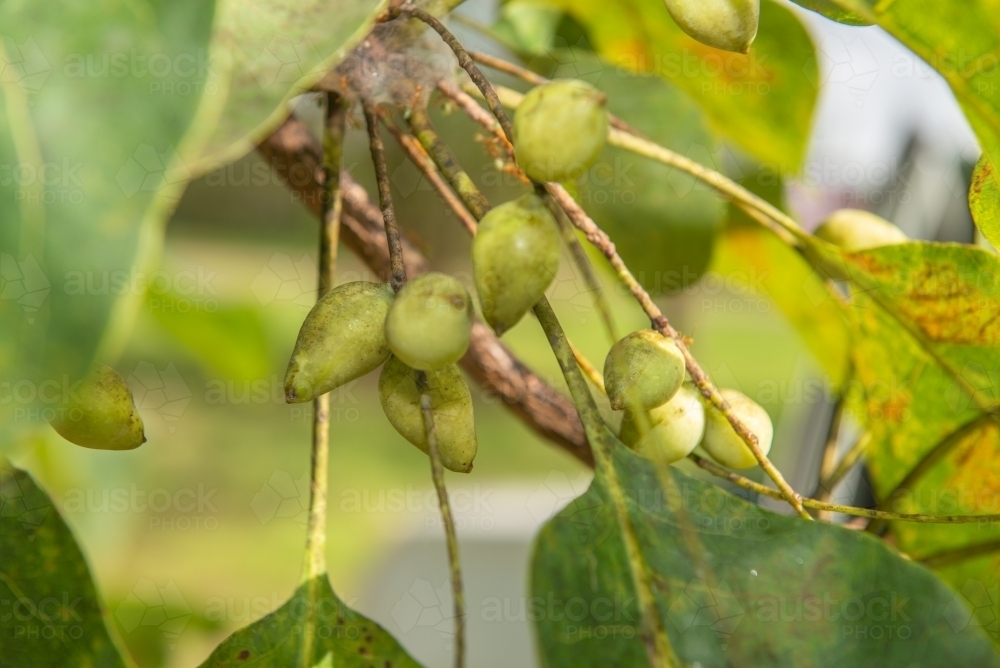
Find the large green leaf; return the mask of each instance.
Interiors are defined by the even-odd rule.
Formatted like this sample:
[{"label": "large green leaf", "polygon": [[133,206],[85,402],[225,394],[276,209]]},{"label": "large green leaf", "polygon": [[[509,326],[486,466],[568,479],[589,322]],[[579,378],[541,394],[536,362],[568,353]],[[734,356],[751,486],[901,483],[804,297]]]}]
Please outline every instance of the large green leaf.
[{"label": "large green leaf", "polygon": [[791,172],[799,170],[805,152],[817,90],[812,83],[818,79],[814,48],[806,31],[792,12],[770,0],[761,2],[760,28],[749,55],[724,52],[702,44],[685,34],[671,19],[661,0],[626,0],[610,3],[599,0],[546,0],[545,4],[557,5],[586,27],[598,52],[610,62],[622,68],[667,78],[690,95],[704,110],[714,129],[777,170]]},{"label": "large green leaf", "polygon": [[[969,623],[969,607],[930,571],[903,558],[877,539],[832,525],[777,515],[673,469],[662,473],[618,445],[612,456],[653,587],[655,600],[674,649],[687,666],[871,666],[909,668],[919,666],[1000,666],[1000,659],[979,627]],[[545,666],[646,665],[632,578],[603,473],[598,473],[590,489],[545,526],[535,544],[532,578],[532,610]]]},{"label": "large green leaf", "polygon": [[[322,574],[300,586],[290,600],[277,610],[229,637],[201,664],[201,668],[222,668],[232,666],[244,666],[284,668],[291,666],[311,666],[355,668],[383,667],[404,668],[419,666],[383,628],[346,606],[333,592],[326,575]],[[312,656],[302,658],[303,640],[312,636]]]},{"label": "large green leaf", "polygon": [[86,562],[69,529],[48,497],[27,473],[13,467],[0,457],[0,649],[1,663],[12,668],[63,668],[69,666],[86,666],[92,668],[122,668],[133,663],[123,659],[118,643],[113,639]]},{"label": "large green leaf", "polygon": [[845,9],[849,10],[882,27],[937,70],[948,82],[978,137],[982,148],[994,168],[994,179],[1000,184],[1000,69],[1000,7],[996,0],[966,0],[962,2],[938,2],[934,0],[897,0],[893,2],[878,0],[830,0]]},{"label": "large green leaf", "polygon": [[[607,146],[596,164],[587,171],[580,184],[580,201],[613,239],[620,254],[643,285],[654,293],[673,292],[697,280],[708,267],[716,235],[722,223],[725,206],[715,194],[691,176],[618,148]],[[608,109],[658,143],[709,166],[714,166],[718,146],[699,107],[674,85],[659,78],[638,76],[606,64],[592,54],[578,50],[555,52],[556,67],[545,73],[553,77],[577,77],[585,79],[608,94]]]},{"label": "large green leaf", "polygon": [[996,248],[1000,248],[1000,186],[993,175],[993,167],[984,154],[977,164],[972,177],[969,196],[970,211],[977,227],[986,239]]}]

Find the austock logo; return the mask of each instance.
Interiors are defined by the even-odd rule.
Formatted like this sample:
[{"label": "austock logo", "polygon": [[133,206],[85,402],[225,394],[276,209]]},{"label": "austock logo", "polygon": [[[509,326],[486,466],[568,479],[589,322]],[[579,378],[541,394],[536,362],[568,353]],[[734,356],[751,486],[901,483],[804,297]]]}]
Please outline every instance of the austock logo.
[{"label": "austock logo", "polygon": [[944,614],[953,630],[957,633],[971,626],[979,626],[995,640],[1000,638],[1000,584],[994,583],[988,587],[978,580],[968,579],[944,610]]},{"label": "austock logo", "polygon": [[22,308],[27,316],[29,324],[34,322],[34,315],[39,309],[51,290],[51,285],[34,256],[28,253],[22,261],[18,261],[14,256],[6,253],[0,253],[0,299],[16,301]]},{"label": "austock logo", "polygon": [[737,627],[745,615],[745,611],[727,583],[723,580],[715,587],[700,579],[695,578],[688,582],[681,593],[674,598],[669,608],[667,616],[679,632],[684,633],[699,627],[708,627],[715,633],[723,649],[727,647],[729,638],[735,633]]},{"label": "austock logo", "polygon": [[446,646],[449,650],[454,635],[453,610],[450,604],[450,584],[446,579],[439,588],[425,579],[416,579],[404,595],[394,606],[390,613],[404,635],[417,627],[432,627],[446,642]]},{"label": "austock logo", "polygon": [[252,509],[263,525],[275,519],[290,518],[295,522],[303,525],[307,522],[310,490],[309,474],[304,473],[295,481],[287,471],[275,470],[252,499],[250,504]]},{"label": "austock logo", "polygon": [[34,531],[45,521],[52,509],[52,504],[43,492],[31,484],[26,473],[20,472],[7,467],[0,466],[0,517],[9,518],[16,518],[28,534],[29,541],[34,539]]},{"label": "austock logo", "polygon": [[138,364],[126,380],[132,392],[136,406],[142,412],[148,410],[156,411],[168,424],[170,432],[174,432],[176,428],[174,424],[180,417],[186,408],[192,397],[192,392],[172,362],[158,370],[154,364],[144,361]]},{"label": "austock logo", "polygon": [[52,69],[34,39],[30,37],[19,44],[11,37],[0,35],[0,82],[9,82],[16,83],[29,97],[29,105],[33,104],[33,96],[39,92],[50,74]]},{"label": "austock logo", "polygon": [[305,310],[310,309],[315,302],[318,270],[312,257],[304,253],[297,261],[282,253],[275,253],[251,282],[251,290],[263,307],[277,301],[289,301]]},{"label": "austock logo", "polygon": [[153,627],[159,630],[168,641],[171,649],[175,646],[176,641],[185,628],[193,613],[174,581],[170,580],[162,587],[157,585],[153,580],[142,578],[136,584],[121,604],[116,608],[115,617],[127,633],[131,633],[140,627]]}]

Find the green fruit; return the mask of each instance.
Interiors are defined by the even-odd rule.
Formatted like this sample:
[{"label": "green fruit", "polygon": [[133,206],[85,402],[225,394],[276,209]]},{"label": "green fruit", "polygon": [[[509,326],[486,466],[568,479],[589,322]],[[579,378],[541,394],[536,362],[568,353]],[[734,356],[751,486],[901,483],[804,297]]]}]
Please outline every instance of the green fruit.
[{"label": "green fruit", "polygon": [[67,399],[67,403],[57,418],[50,422],[51,426],[68,441],[86,448],[106,450],[128,450],[136,448],[145,442],[143,422],[134,404],[132,393],[122,376],[110,367],[102,365],[91,372],[78,389]]},{"label": "green fruit", "polygon": [[405,285],[396,297],[385,321],[385,335],[391,352],[408,366],[421,370],[435,370],[457,361],[463,356],[470,343],[473,314],[472,300],[466,288],[456,279],[445,274],[430,272],[414,279]]},{"label": "green fruit", "polygon": [[472,246],[472,255],[475,281],[484,317],[498,336],[515,325],[534,304],[542,297],[558,271],[561,249],[561,236],[557,225],[541,198],[533,194],[528,194],[516,200],[502,204],[489,212],[481,221]]},{"label": "green fruit", "polygon": [[[444,467],[456,472],[467,472],[471,470],[477,449],[471,393],[462,374],[456,365],[451,364],[434,371],[426,371],[427,391],[430,396],[439,453]],[[379,398],[385,414],[397,432],[427,454],[428,448],[417,380],[418,371],[409,367],[393,355],[384,366],[379,379]]]},{"label": "green fruit", "polygon": [[527,93],[514,115],[514,139],[517,164],[535,181],[553,181],[560,182],[577,177],[596,162],[606,141],[608,129],[608,114],[606,108],[606,96],[588,83],[578,80],[556,80],[533,88]]},{"label": "green fruit", "polygon": [[658,463],[668,464],[679,460],[690,454],[702,439],[705,429],[705,412],[697,390],[691,385],[686,384],[680,388],[668,402],[647,412],[626,411],[622,424],[620,437],[623,443],[645,458]]},{"label": "green fruit", "polygon": [[613,345],[604,363],[604,377],[608,398],[613,409],[649,410],[668,402],[679,389],[684,381],[685,361],[675,342],[653,330],[647,329],[631,333]]},{"label": "green fruit", "polygon": [[883,246],[905,243],[910,240],[897,226],[874,214],[863,210],[851,209],[842,209],[831,214],[815,231],[815,236],[840,247],[847,252],[857,252]]},{"label": "green fruit", "polygon": [[390,354],[384,332],[385,322],[394,294],[389,284],[358,281],[337,286],[322,297],[313,307],[303,322],[286,372],[284,384],[287,403],[297,403],[309,401],[370,372],[383,363]]},{"label": "green fruit", "polygon": [[[732,427],[727,418],[712,406],[707,408],[707,418],[704,437],[702,445],[711,457],[721,464],[733,468],[740,469],[753,467],[758,463],[756,458],[750,449]],[[769,415],[761,406],[738,391],[731,389],[722,389],[721,394],[739,419],[757,438],[759,447],[765,455],[769,452],[773,437],[773,427]]]},{"label": "green fruit", "polygon": [[760,0],[665,0],[666,8],[680,28],[689,35],[700,42],[719,49],[741,53],[747,53],[757,33],[759,18]]}]

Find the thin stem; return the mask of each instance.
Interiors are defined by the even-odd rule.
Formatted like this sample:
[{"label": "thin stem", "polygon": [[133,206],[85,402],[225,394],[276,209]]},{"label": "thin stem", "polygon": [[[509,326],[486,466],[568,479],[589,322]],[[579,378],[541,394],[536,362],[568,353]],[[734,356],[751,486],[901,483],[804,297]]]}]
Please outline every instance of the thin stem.
[{"label": "thin stem", "polygon": [[[338,95],[330,92],[327,96],[324,129],[324,149],[323,170],[325,175],[319,241],[318,299],[322,298],[335,284],[336,258],[342,209],[340,178],[346,118],[346,109]],[[310,584],[310,600],[316,597],[318,590],[318,577],[326,573],[326,543],[329,443],[329,394],[324,394],[315,398],[313,404],[314,411],[310,469],[310,497],[302,579]],[[313,649],[315,637],[315,620],[310,616],[303,630],[301,665],[310,667],[313,663]]]},{"label": "thin stem", "polygon": [[511,161],[514,159],[513,146],[494,116],[484,109],[476,100],[450,81],[445,80],[438,82],[438,89],[469,116],[469,118],[481,126],[496,137],[504,147]]},{"label": "thin stem", "polygon": [[554,213],[565,243],[570,253],[573,263],[590,292],[594,293],[596,305],[602,321],[612,344],[619,339],[610,306],[600,281],[591,262],[576,235],[575,228],[561,207],[554,206]]},{"label": "thin stem", "polygon": [[581,208],[563,187],[549,182],[546,187],[551,195],[567,213],[575,226],[583,232],[591,243],[603,253],[650,319],[651,323],[660,333],[673,339],[682,353],[688,373],[704,397],[723,414],[754,455],[761,467],[775,483],[784,498],[803,519],[813,519],[802,507],[801,498],[789,485],[760,448],[757,437],[736,415],[689,351],[683,336],[672,326],[646,291],[637,281],[618,254],[612,241]]},{"label": "thin stem", "polygon": [[[885,521],[906,521],[920,523],[949,524],[992,523],[1000,521],[1000,514],[986,515],[966,515],[948,516],[924,514],[903,514],[831,503],[805,497],[802,501],[804,507]],[[725,479],[738,486],[761,495],[780,500],[782,496],[778,491],[734,473],[696,454],[691,454],[687,456],[697,465],[715,476]]]},{"label": "thin stem", "polygon": [[385,125],[412,162],[421,171],[444,202],[456,215],[462,224],[470,234],[474,235],[477,228],[477,221],[461,203],[456,195],[444,180],[431,157],[417,139],[412,135],[405,133],[388,118],[382,117]]},{"label": "thin stem", "polygon": [[490,110],[497,119],[509,140],[513,142],[513,127],[505,112],[496,92],[473,61],[466,50],[452,33],[436,18],[424,10],[409,3],[389,9],[386,15],[388,20],[392,20],[401,16],[409,16],[420,20],[436,31],[453,52],[458,60],[458,64],[464,69],[483,95]]},{"label": "thin stem", "polygon": [[956,564],[974,558],[987,555],[1000,550],[1000,539],[984,543],[969,545],[954,549],[947,550],[917,559],[922,563],[933,570]]},{"label": "thin stem", "polygon": [[468,174],[461,166],[457,158],[446,143],[442,140],[431,122],[425,107],[415,106],[409,111],[408,121],[412,131],[422,146],[440,168],[445,177],[477,220],[481,220],[490,209],[489,203]]},{"label": "thin stem", "polygon": [[590,361],[576,346],[569,342],[573,355],[585,376],[600,390],[602,394],[606,394],[606,390],[603,376]]},{"label": "thin stem", "polygon": [[[837,463],[837,451],[838,447],[843,408],[845,401],[843,396],[837,398],[834,408],[824,448],[817,482],[818,498],[829,500],[832,489],[825,488],[824,483],[833,471]],[[816,515],[818,519],[829,521],[829,515],[822,511]]]},{"label": "thin stem", "polygon": [[465,661],[465,626],[466,610],[459,550],[456,530],[444,477],[444,472],[438,445],[430,395],[427,392],[426,374],[419,372],[416,381],[421,392],[420,403],[426,436],[431,467],[432,478],[437,494],[441,516],[444,527],[449,561],[454,611],[455,645],[454,668],[463,668]]},{"label": "thin stem", "polygon": [[[886,497],[878,506],[883,509],[895,503],[902,494],[913,488],[920,479],[970,434],[994,420],[992,414],[984,413],[954,430],[946,436],[933,448],[922,459]],[[882,534],[886,528],[884,522],[873,522],[865,529],[872,533]]]},{"label": "thin stem", "polygon": [[871,432],[865,432],[845,454],[834,470],[826,477],[821,480],[816,498],[822,501],[829,501],[838,485],[848,473],[866,452],[872,440]]},{"label": "thin stem", "polygon": [[613,440],[581,373],[565,334],[548,301],[544,297],[535,305],[534,310],[560,366],[586,431],[594,453],[598,469],[604,476],[629,560],[642,621],[642,634],[650,665],[677,667],[683,665],[674,652],[663,624],[652,590],[649,572],[630,518],[625,498],[612,457]]},{"label": "thin stem", "polygon": [[383,217],[391,267],[390,282],[395,292],[399,292],[407,280],[403,255],[402,242],[397,221],[395,216],[383,143],[380,135],[377,113],[371,103],[363,100],[362,105],[368,131],[370,150],[377,180],[381,212]]}]

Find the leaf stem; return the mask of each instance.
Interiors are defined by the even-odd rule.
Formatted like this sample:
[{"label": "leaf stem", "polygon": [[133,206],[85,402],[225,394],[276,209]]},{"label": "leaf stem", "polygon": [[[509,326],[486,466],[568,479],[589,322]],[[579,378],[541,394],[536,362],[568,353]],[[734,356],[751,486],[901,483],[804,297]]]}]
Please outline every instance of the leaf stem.
[{"label": "leaf stem", "polygon": [[937,569],[953,565],[974,558],[987,555],[1000,550],[1000,539],[984,543],[969,545],[954,549],[950,549],[917,559],[929,568]]},{"label": "leaf stem", "polygon": [[425,372],[418,372],[417,381],[418,388],[421,392],[420,402],[431,465],[432,478],[437,494],[442,521],[445,532],[449,562],[453,601],[455,637],[455,647],[454,664],[455,668],[462,668],[465,664],[465,626],[466,610],[459,550],[456,530],[444,477],[444,473],[435,428],[431,399],[427,391],[427,381]]},{"label": "leaf stem", "polygon": [[370,150],[377,180],[381,212],[383,217],[391,267],[390,282],[395,292],[399,292],[407,279],[403,255],[402,241],[393,206],[390,184],[385,158],[384,147],[380,134],[377,113],[373,105],[368,100],[362,100],[362,106],[368,131]]}]

